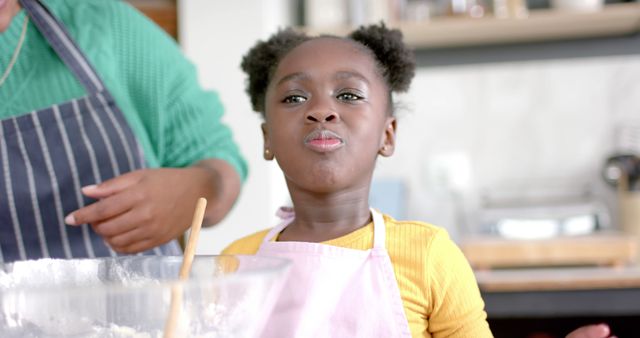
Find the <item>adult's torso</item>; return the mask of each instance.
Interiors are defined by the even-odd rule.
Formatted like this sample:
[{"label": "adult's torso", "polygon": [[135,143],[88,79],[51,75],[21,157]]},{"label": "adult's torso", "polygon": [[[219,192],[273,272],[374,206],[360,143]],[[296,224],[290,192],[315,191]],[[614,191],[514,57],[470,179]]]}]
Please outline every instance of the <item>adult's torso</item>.
[{"label": "adult's torso", "polygon": [[[141,114],[140,93],[129,80],[123,66],[123,57],[127,52],[119,39],[134,39],[135,32],[120,32],[116,19],[128,10],[127,6],[113,0],[46,0],[42,2],[64,23],[66,29],[92,65],[116,102],[143,149],[147,165],[158,168],[161,160],[157,148],[152,145],[159,142],[162,135],[161,124],[149,122],[160,117],[145,116],[147,111],[159,111],[160,100],[149,100],[144,105],[145,114]],[[31,21],[28,26],[23,47],[10,74],[0,89],[0,119],[4,119],[47,107],[54,103],[62,103],[84,96],[86,92],[82,85],[59,57]],[[7,30],[0,35],[0,46],[11,48],[17,44],[26,12],[22,9],[14,18]],[[12,53],[3,51],[0,55],[0,65],[8,64]],[[134,27],[138,23],[128,23]]]},{"label": "adult's torso", "polygon": [[[64,102],[50,102],[49,106],[0,120],[0,234],[0,261],[10,261],[48,257],[61,258],[115,256],[115,252],[86,224],[76,227],[67,227],[62,219],[70,212],[94,202],[80,193],[80,188],[89,184],[95,184],[131,171],[146,167],[143,151],[129,125],[105,84],[66,29],[65,25],[56,18],[49,9],[36,0],[22,0],[22,4],[32,21],[64,66],[68,68],[87,94]],[[150,254],[180,254],[178,244],[174,241],[145,253]]]}]

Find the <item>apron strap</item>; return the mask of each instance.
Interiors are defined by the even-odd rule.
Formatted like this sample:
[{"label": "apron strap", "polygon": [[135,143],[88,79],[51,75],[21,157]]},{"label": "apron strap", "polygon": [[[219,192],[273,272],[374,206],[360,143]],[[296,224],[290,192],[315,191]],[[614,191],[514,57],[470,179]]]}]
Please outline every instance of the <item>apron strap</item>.
[{"label": "apron strap", "polygon": [[64,26],[40,0],[18,0],[38,29],[65,64],[72,72],[89,94],[92,94],[103,91],[105,87],[98,75],[76,44],[67,31]]},{"label": "apron strap", "polygon": [[383,217],[381,213],[374,209],[370,207],[370,211],[372,215],[374,227],[374,238],[373,249],[386,249],[386,233],[385,222]]},{"label": "apron strap", "polygon": [[277,217],[281,218],[281,222],[271,229],[263,239],[262,243],[268,243],[274,238],[287,226],[293,221],[295,217],[295,213],[294,213],[292,208],[288,207],[280,207],[276,213]]}]

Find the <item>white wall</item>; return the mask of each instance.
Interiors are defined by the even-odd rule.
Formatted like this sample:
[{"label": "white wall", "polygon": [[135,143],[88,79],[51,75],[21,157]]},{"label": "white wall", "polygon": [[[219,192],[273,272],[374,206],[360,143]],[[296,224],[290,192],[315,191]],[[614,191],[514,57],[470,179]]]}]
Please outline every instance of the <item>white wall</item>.
[{"label": "white wall", "polygon": [[198,67],[200,79],[205,88],[217,90],[226,109],[225,122],[229,124],[234,132],[234,136],[247,160],[249,167],[249,176],[243,187],[240,198],[231,213],[216,227],[202,230],[197,252],[199,254],[216,254],[235,239],[273,225],[275,220],[274,214],[277,206],[287,201],[286,188],[277,165],[273,162],[265,162],[262,157],[262,139],[259,115],[252,111],[248,97],[244,91],[244,76],[240,68],[241,58],[257,40],[266,38],[279,28],[290,24],[292,7],[287,0],[236,0],[230,1],[208,0],[179,0],[179,39],[184,52]]},{"label": "white wall", "polygon": [[423,69],[419,70],[410,92],[401,100],[410,108],[400,114],[396,155],[379,163],[375,177],[401,177],[409,186],[407,214],[409,218],[425,220],[447,227],[455,234],[458,221],[453,213],[455,202],[449,193],[452,180],[454,190],[465,192],[466,200],[477,198],[479,194],[511,193],[521,195],[554,191],[570,196],[588,190],[605,199],[613,192],[601,182],[600,171],[605,158],[615,149],[617,127],[640,119],[640,56],[554,60]]}]

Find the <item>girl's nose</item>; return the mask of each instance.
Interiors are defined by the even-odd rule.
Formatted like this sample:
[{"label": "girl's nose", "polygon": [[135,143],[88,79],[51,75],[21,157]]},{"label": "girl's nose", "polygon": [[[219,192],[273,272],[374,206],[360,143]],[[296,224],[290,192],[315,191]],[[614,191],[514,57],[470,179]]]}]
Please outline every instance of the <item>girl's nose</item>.
[{"label": "girl's nose", "polygon": [[306,118],[307,122],[336,122],[340,119],[339,118],[338,114],[330,110],[314,110],[310,112],[308,112]]}]

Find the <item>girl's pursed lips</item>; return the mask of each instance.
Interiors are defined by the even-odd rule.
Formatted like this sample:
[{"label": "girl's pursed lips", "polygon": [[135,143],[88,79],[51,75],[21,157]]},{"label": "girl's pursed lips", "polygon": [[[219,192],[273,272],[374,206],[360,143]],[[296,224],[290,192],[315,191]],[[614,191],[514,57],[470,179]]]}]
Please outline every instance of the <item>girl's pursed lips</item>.
[{"label": "girl's pursed lips", "polygon": [[307,135],[304,140],[304,144],[309,148],[314,151],[319,152],[328,152],[333,151],[343,146],[345,142],[341,136],[334,132],[326,129],[316,129]]}]

